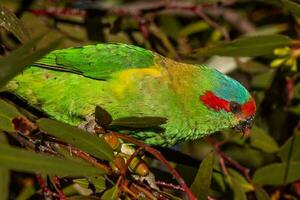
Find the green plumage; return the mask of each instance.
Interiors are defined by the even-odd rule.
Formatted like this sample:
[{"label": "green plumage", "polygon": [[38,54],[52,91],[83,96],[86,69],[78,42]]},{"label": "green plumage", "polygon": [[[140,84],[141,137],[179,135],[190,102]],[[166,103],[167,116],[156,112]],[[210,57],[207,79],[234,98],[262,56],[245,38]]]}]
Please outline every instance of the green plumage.
[{"label": "green plumage", "polygon": [[237,82],[213,69],[203,66],[190,65],[176,62],[144,49],[135,46],[122,44],[99,44],[53,51],[30,67],[8,84],[7,89],[27,101],[32,105],[44,111],[51,117],[73,125],[78,125],[84,122],[86,116],[93,115],[96,104],[109,112],[114,119],[126,117],[161,117],[167,119],[167,123],[161,126],[165,130],[159,133],[153,130],[142,130],[129,132],[134,136],[152,145],[171,145],[186,140],[199,138],[225,128],[236,126],[240,120],[232,113],[221,110],[217,111],[209,108],[200,101],[199,97],[207,91],[214,91],[229,100],[233,100],[242,103],[246,102],[250,97],[249,93]]}]

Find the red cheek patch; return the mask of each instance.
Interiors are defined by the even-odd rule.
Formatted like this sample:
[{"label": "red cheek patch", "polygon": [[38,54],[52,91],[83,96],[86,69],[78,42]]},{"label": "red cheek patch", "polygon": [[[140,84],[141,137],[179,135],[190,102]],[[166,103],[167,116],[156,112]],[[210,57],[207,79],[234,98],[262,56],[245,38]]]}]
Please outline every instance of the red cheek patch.
[{"label": "red cheek patch", "polygon": [[230,109],[229,102],[216,96],[213,92],[209,91],[206,91],[201,97],[200,95],[200,100],[208,107],[216,111],[224,110],[228,112],[230,111]]},{"label": "red cheek patch", "polygon": [[253,98],[251,96],[250,100],[242,105],[242,112],[245,116],[249,117],[247,116],[253,116],[255,114],[256,110],[256,104]]}]

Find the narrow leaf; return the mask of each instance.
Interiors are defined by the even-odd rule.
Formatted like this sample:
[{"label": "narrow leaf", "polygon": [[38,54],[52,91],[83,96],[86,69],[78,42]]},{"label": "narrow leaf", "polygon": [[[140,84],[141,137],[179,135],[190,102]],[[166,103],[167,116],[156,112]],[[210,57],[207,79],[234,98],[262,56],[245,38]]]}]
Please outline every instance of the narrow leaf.
[{"label": "narrow leaf", "polygon": [[166,123],[167,119],[166,118],[158,117],[123,117],[125,118],[120,118],[112,121],[111,125],[114,126],[128,127],[135,128],[144,128],[157,127]]},{"label": "narrow leaf", "polygon": [[65,124],[64,123],[44,118],[37,121],[37,124],[41,129],[49,134],[54,136],[68,143],[73,145],[86,152],[98,158],[111,161],[113,158],[113,151],[103,138],[93,135],[75,127]]},{"label": "narrow leaf", "polygon": [[271,199],[268,194],[262,187],[258,186],[256,186],[255,189],[255,193],[257,200],[269,200]]},{"label": "narrow leaf", "polygon": [[299,18],[300,16],[300,4],[292,1],[290,0],[282,0],[282,2],[285,8],[287,8],[294,16]]},{"label": "narrow leaf", "polygon": [[251,138],[250,136],[252,146],[257,148],[265,152],[269,153],[273,153],[277,151],[278,151],[279,148],[275,140],[268,134],[262,129],[256,126],[255,125],[252,129],[251,134]]},{"label": "narrow leaf", "polygon": [[288,173],[286,174],[287,163],[278,163],[267,165],[257,170],[254,174],[253,178],[253,182],[256,183],[268,185],[280,185],[286,183],[290,183],[300,179],[300,172],[299,170],[300,166],[300,162],[290,162],[289,165]]},{"label": "narrow leaf", "polygon": [[[9,170],[1,165],[0,170],[0,199],[7,200],[9,196],[9,190],[10,178],[10,174]],[[6,136],[0,130],[0,146],[8,144],[7,143]]]},{"label": "narrow leaf", "polygon": [[21,115],[16,108],[12,105],[5,101],[0,99],[0,129],[8,132],[12,132],[14,131],[14,127],[12,122],[13,118],[18,117],[16,116],[21,116]]},{"label": "narrow leaf", "polygon": [[203,48],[197,49],[195,55],[198,56],[210,56],[215,55],[236,57],[241,56],[258,56],[272,54],[273,50],[276,48],[284,46],[289,45],[294,41],[287,36],[276,34],[272,35],[265,35],[239,38],[230,42],[220,43],[214,46]]},{"label": "narrow leaf", "polygon": [[112,118],[110,114],[104,109],[99,106],[96,106],[95,113],[95,117],[97,124],[101,126],[102,128],[107,129],[111,122],[112,122]]},{"label": "narrow leaf", "polygon": [[208,154],[201,163],[194,181],[191,186],[191,189],[196,196],[197,196],[199,200],[206,200],[209,193],[210,186],[211,182],[213,167],[213,159],[214,154],[212,152]]},{"label": "narrow leaf", "polygon": [[242,187],[241,186],[239,182],[235,177],[231,177],[231,181],[232,185],[231,187],[234,193],[234,200],[247,200],[246,194]]},{"label": "narrow leaf", "polygon": [[290,157],[291,162],[292,161],[300,161],[300,149],[298,148],[300,145],[300,132],[293,134],[280,148],[279,153],[278,151],[279,156],[283,162],[287,162]]},{"label": "narrow leaf", "polygon": [[91,165],[72,161],[43,154],[28,151],[23,149],[12,147],[5,145],[0,145],[0,160],[1,166],[9,169],[23,172],[38,173],[52,174],[64,176],[78,176],[99,175],[104,174],[103,170],[96,168]]},{"label": "narrow leaf", "polygon": [[118,187],[116,184],[115,186],[114,186],[105,192],[101,197],[101,199],[106,200],[115,200],[117,195]]},{"label": "narrow leaf", "polygon": [[27,41],[29,39],[29,35],[27,30],[25,28],[20,20],[16,17],[14,13],[2,6],[0,6],[0,25],[8,31],[12,33],[19,41],[23,43]]},{"label": "narrow leaf", "polygon": [[29,53],[32,48],[41,40],[43,36],[41,35],[31,40],[19,48],[13,51],[10,55],[3,57],[0,58],[0,71],[1,69],[0,78],[0,89],[10,80],[15,76],[22,72],[23,70],[35,61],[42,57],[44,55],[57,47],[62,40],[62,38],[57,39],[52,42],[47,46],[39,50]]}]

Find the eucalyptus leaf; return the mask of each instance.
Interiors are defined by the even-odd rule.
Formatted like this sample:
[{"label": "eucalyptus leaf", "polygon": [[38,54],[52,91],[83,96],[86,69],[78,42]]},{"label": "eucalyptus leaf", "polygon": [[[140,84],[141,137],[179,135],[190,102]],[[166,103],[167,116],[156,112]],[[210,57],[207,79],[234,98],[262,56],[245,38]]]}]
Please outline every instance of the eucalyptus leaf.
[{"label": "eucalyptus leaf", "polygon": [[37,124],[41,129],[49,134],[54,136],[68,143],[73,145],[78,148],[100,159],[112,161],[114,156],[113,151],[103,138],[99,137],[96,136],[86,132],[73,126],[68,125],[58,121],[56,121],[49,119],[44,118],[37,121]]},{"label": "eucalyptus leaf", "polygon": [[43,38],[44,34],[42,34],[26,43],[19,48],[10,53],[8,56],[2,57],[0,59],[0,71],[1,69],[0,78],[0,89],[5,86],[5,84],[15,76],[22,72],[24,69],[47,53],[56,48],[62,40],[62,38],[59,38],[55,40],[45,47],[30,53],[30,50]]},{"label": "eucalyptus leaf", "polygon": [[268,194],[263,188],[259,186],[255,186],[255,193],[257,200],[271,200],[270,196]]},{"label": "eucalyptus leaf", "polygon": [[96,106],[95,113],[95,117],[97,124],[101,126],[102,128],[107,129],[110,124],[111,124],[112,120],[112,118],[110,114],[104,109],[99,106]]},{"label": "eucalyptus leaf", "polygon": [[278,153],[279,156],[283,162],[287,162],[289,158],[292,161],[300,161],[300,149],[298,148],[300,145],[300,132],[298,132],[294,134],[280,147],[280,149]]},{"label": "eucalyptus leaf", "polygon": [[114,186],[108,190],[106,191],[105,192],[101,197],[101,199],[106,200],[115,200],[116,198],[117,193],[118,189],[118,186],[116,185]]},{"label": "eucalyptus leaf", "polygon": [[39,153],[32,152],[22,149],[5,145],[0,145],[0,159],[1,167],[5,167],[5,168],[21,172],[38,173],[50,174],[64,176],[81,176],[96,175],[100,175],[105,173],[104,171],[91,165],[72,161],[64,159]]},{"label": "eucalyptus leaf", "polygon": [[287,8],[294,16],[299,18],[300,16],[300,4],[292,1],[290,0],[282,0],[282,2],[285,8]]},{"label": "eucalyptus leaf", "polygon": [[29,34],[28,32],[20,20],[16,17],[14,13],[8,9],[2,6],[0,6],[0,25],[8,31],[12,33],[19,41],[23,43],[27,41],[29,38]]},{"label": "eucalyptus leaf", "polygon": [[82,179],[78,179],[72,180],[76,183],[83,187],[88,189],[90,184],[94,184],[93,185],[95,188],[96,192],[101,192],[106,189],[105,178],[101,176],[95,176],[93,177],[89,177]]},{"label": "eucalyptus leaf", "polygon": [[113,120],[111,124],[113,126],[127,127],[134,128],[144,128],[157,127],[166,123],[167,119],[166,118],[158,117],[123,117],[125,118],[121,118]]},{"label": "eucalyptus leaf", "polygon": [[235,177],[230,176],[227,178],[230,183],[230,186],[233,191],[234,196],[234,200],[247,200],[247,199],[245,191],[241,186],[239,182]]},{"label": "eucalyptus leaf", "polygon": [[0,99],[0,129],[9,132],[13,132],[14,130],[14,126],[12,122],[12,121],[15,117],[22,116],[16,108],[12,105],[5,101]]},{"label": "eucalyptus leaf", "polygon": [[[0,168],[0,199],[7,200],[9,196],[9,190],[10,178],[10,174],[9,170],[1,165]],[[5,135],[0,130],[0,146],[5,145],[7,145],[7,140]]]},{"label": "eucalyptus leaf", "polygon": [[196,176],[191,186],[191,189],[195,195],[196,195],[199,200],[206,200],[209,193],[213,169],[213,162],[214,156],[213,152],[210,152],[203,160],[201,163]]},{"label": "eucalyptus leaf", "polygon": [[261,128],[254,126],[251,131],[251,136],[250,138],[251,142],[251,146],[255,147],[265,152],[269,153],[273,153],[277,151],[278,151],[279,148],[275,140]]},{"label": "eucalyptus leaf", "polygon": [[[254,183],[262,184],[267,185],[280,185],[290,183],[300,179],[300,169],[299,171],[300,166],[300,162],[293,161],[289,163],[289,165],[286,163],[276,163],[264,166],[265,167],[260,168],[254,173],[253,180]],[[288,171],[287,174],[286,173],[286,169]],[[288,165],[289,166],[288,170],[287,169]]]},{"label": "eucalyptus leaf", "polygon": [[209,47],[197,49],[195,55],[198,56],[210,56],[214,55],[227,56],[235,57],[244,56],[256,56],[267,55],[272,54],[274,49],[280,47],[286,46],[291,44],[294,41],[287,36],[278,34],[272,35],[266,35],[242,37],[232,41],[233,42],[223,42]]}]

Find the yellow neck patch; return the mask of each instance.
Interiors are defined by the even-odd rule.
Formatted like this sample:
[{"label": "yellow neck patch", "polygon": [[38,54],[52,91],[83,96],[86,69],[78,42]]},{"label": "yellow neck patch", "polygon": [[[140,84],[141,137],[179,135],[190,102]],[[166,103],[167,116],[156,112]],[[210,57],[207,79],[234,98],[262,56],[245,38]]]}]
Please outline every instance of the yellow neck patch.
[{"label": "yellow neck patch", "polygon": [[162,76],[162,71],[155,66],[153,66],[149,68],[144,68],[136,69],[138,68],[124,70],[115,74],[114,78],[111,83],[112,83],[111,87],[113,92],[115,96],[120,98],[127,94],[130,90],[131,92],[135,90],[136,83],[139,82],[148,77],[151,79],[152,78],[156,78]]}]

